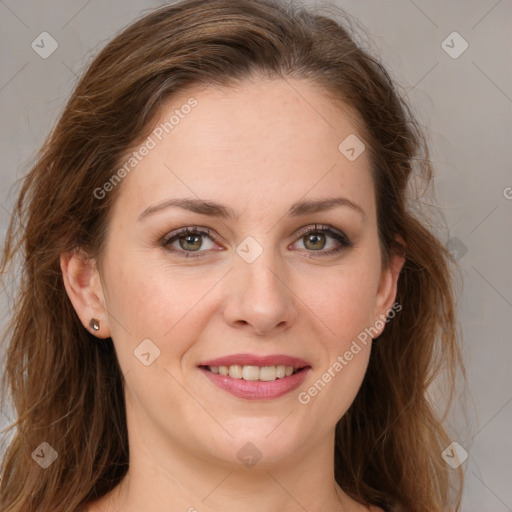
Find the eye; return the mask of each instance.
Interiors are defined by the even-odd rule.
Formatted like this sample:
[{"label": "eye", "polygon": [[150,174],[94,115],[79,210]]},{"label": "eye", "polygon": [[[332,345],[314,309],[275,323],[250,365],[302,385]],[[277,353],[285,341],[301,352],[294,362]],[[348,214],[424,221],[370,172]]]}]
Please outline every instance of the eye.
[{"label": "eye", "polygon": [[[191,227],[184,227],[167,235],[160,243],[165,249],[184,257],[200,257],[202,252],[203,253],[213,248],[213,238],[211,230],[207,228]],[[313,227],[308,227],[301,230],[299,240],[304,243],[306,251],[310,253],[310,257],[326,256],[334,254],[339,252],[346,248],[354,246],[353,244],[344,233],[329,226],[319,226],[315,224]],[[329,238],[335,240],[334,247],[325,250]],[[210,239],[210,246],[204,247],[203,238]]]},{"label": "eye", "polygon": [[[321,225],[319,228],[315,223],[314,227],[307,227],[302,230],[298,241],[302,241],[306,249],[309,252],[319,254],[310,254],[310,257],[325,256],[331,255],[339,252],[346,248],[354,246],[350,240],[344,233],[329,226]],[[324,250],[328,244],[327,242],[328,238],[334,239],[335,241],[334,246]]]},{"label": "eye", "polygon": [[[162,244],[166,249],[179,254],[185,257],[197,257],[201,255],[197,254],[190,254],[195,252],[199,253],[204,251],[199,250],[203,245],[203,238],[206,237],[212,241],[211,231],[207,228],[189,227],[185,227],[173,232],[163,239]],[[210,247],[206,247],[206,249],[212,249],[211,244]],[[174,245],[178,243],[178,247]]]}]

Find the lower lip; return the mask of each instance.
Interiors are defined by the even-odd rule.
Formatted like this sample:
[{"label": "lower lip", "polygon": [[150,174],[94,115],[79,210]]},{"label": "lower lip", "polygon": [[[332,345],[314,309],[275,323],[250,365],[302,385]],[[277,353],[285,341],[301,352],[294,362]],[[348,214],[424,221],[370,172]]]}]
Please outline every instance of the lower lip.
[{"label": "lower lip", "polygon": [[266,400],[278,398],[292,391],[301,385],[310,369],[309,366],[292,375],[272,381],[247,381],[243,379],[236,379],[231,377],[213,373],[205,368],[199,368],[215,385],[237,397],[250,400]]}]

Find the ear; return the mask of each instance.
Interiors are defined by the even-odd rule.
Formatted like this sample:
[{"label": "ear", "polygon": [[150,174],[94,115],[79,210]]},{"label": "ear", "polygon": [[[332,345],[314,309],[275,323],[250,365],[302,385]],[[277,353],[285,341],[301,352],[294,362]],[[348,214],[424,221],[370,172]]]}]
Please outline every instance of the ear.
[{"label": "ear", "polygon": [[[64,284],[69,298],[82,323],[88,331],[98,338],[108,338],[111,334],[108,319],[104,294],[96,262],[93,258],[88,258],[82,250],[75,250],[60,255],[60,265],[63,277]],[[89,324],[92,318],[99,320],[100,327],[98,331],[93,330]]]},{"label": "ear", "polygon": [[399,276],[402,268],[405,262],[405,243],[402,237],[396,234],[395,239],[398,244],[402,246],[403,250],[393,250],[390,261],[387,268],[383,269],[380,280],[376,298],[374,326],[377,333],[373,338],[378,338],[385,328],[385,321],[388,314],[395,302],[397,291],[397,285]]}]

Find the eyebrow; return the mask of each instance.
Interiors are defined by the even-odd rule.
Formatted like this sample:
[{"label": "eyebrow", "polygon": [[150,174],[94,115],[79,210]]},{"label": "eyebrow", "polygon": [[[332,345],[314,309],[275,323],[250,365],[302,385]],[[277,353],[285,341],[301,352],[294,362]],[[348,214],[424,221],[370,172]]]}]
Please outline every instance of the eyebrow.
[{"label": "eyebrow", "polygon": [[[224,219],[232,219],[237,220],[240,216],[230,207],[213,201],[191,198],[173,198],[153,206],[147,208],[138,216],[138,221],[142,221],[147,217],[157,212],[172,207],[176,207],[191,211],[196,213]],[[286,215],[290,217],[297,217],[329,210],[339,207],[348,207],[358,212],[364,221],[366,220],[366,213],[360,205],[344,197],[329,198],[314,200],[304,200],[295,202],[290,208]]]}]

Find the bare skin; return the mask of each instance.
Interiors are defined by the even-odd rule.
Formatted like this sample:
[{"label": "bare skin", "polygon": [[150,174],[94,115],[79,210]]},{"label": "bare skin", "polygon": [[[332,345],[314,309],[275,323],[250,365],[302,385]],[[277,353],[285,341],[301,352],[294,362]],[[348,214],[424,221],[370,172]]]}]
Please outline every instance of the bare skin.
[{"label": "bare skin", "polygon": [[[203,88],[183,92],[161,111],[162,122],[192,96],[198,103],[138,164],[124,179],[112,214],[103,261],[85,260],[80,253],[62,255],[61,266],[68,295],[85,327],[93,316],[100,320],[99,338],[112,337],[124,376],[131,467],[122,482],[107,495],[89,505],[88,512],[260,511],[277,512],[315,511],[376,512],[351,499],[334,481],[333,453],[335,426],[354,400],[366,372],[372,338],[337,371],[332,365],[351,348],[358,335],[388,312],[395,302],[397,278],[404,259],[395,256],[388,268],[381,267],[374,190],[366,151],[352,162],[337,149],[341,141],[358,130],[350,117],[328,101],[313,84],[301,81],[257,79],[236,89]],[[206,360],[238,353],[265,355],[286,354],[304,359],[311,367],[300,387],[278,398],[253,400],[237,397],[213,384],[198,365]],[[175,207],[167,207],[138,220],[144,210],[176,197],[214,201],[230,207],[239,218],[220,218]],[[291,217],[286,213],[295,201],[323,199],[341,196],[351,202],[324,211]],[[133,352],[147,338],[160,350],[159,356],[147,367]],[[250,235],[262,249],[261,254],[250,264],[235,249]],[[182,235],[163,246],[159,241],[181,227],[210,228],[210,235]],[[259,460],[250,468],[236,455],[248,442],[257,448]],[[353,245],[344,247],[332,234],[316,230],[326,226],[345,234]],[[331,379],[317,394],[307,391],[330,370]],[[297,397],[301,391],[311,398],[307,403]],[[311,228],[317,237],[304,234],[303,228]],[[328,255],[327,251],[338,247],[342,250]],[[200,257],[183,257],[193,252]]]}]

